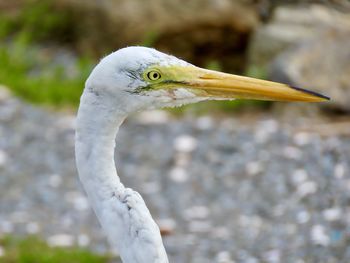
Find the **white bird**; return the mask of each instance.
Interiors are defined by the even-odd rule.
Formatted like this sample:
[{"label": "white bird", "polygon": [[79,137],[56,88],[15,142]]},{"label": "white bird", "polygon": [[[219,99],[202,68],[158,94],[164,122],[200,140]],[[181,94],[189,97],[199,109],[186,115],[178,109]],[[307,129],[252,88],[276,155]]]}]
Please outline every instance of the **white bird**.
[{"label": "white bird", "polygon": [[328,100],[325,96],[306,90],[295,88],[282,84],[208,70],[196,67],[184,61],[151,48],[139,47],[128,47],[119,50],[102,59],[99,64],[95,67],[86,82],[84,91],[81,97],[77,119],[76,142],[75,150],[76,154],[76,162],[80,178],[94,210],[108,238],[110,245],[118,251],[123,263],[163,263],[168,261],[158,226],[154,221],[140,194],[132,189],[124,187],[117,174],[114,159],[115,138],[119,127],[129,114],[142,110],[163,107],[170,107],[207,100],[216,100],[241,98],[271,100],[318,102]]}]

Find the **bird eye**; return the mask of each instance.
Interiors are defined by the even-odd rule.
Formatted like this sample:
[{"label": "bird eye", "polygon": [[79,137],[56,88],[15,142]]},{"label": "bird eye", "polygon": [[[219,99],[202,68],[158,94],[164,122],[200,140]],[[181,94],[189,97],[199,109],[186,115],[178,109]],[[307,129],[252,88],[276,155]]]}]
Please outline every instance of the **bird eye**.
[{"label": "bird eye", "polygon": [[157,80],[161,78],[161,74],[157,71],[153,71],[155,70],[151,71],[147,73],[147,77],[148,79],[153,81]]}]

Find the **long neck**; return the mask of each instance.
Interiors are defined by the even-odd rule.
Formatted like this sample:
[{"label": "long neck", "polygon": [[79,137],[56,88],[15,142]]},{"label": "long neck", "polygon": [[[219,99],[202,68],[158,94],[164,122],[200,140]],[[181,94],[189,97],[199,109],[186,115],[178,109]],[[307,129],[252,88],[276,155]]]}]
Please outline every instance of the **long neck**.
[{"label": "long neck", "polygon": [[142,263],[151,262],[164,263],[168,261],[158,227],[152,218],[141,196],[136,192],[129,188],[125,188],[118,177],[115,166],[114,159],[115,138],[119,128],[126,116],[125,112],[114,104],[110,103],[108,98],[104,99],[92,93],[85,91],[81,99],[77,120],[76,141],[76,161],[80,179],[87,193],[93,208],[105,232],[112,247],[117,249],[124,263],[129,263],[133,262]]}]

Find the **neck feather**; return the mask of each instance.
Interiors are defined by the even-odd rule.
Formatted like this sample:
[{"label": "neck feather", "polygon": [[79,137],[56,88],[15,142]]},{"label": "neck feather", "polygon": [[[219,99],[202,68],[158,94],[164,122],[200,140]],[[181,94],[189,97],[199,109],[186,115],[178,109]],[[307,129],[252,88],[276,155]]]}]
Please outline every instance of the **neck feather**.
[{"label": "neck feather", "polygon": [[127,116],[126,112],[119,108],[117,103],[111,103],[110,98],[105,99],[91,92],[85,91],[82,96],[77,119],[76,142],[76,161],[80,179],[87,193],[93,208],[99,220],[107,235],[109,241],[113,248],[117,249],[124,263],[128,263],[135,262],[140,263],[153,262],[164,263],[168,261],[158,227],[152,218],[141,196],[136,192],[129,188],[125,188],[117,174],[114,161],[115,138],[119,128],[123,121]]}]

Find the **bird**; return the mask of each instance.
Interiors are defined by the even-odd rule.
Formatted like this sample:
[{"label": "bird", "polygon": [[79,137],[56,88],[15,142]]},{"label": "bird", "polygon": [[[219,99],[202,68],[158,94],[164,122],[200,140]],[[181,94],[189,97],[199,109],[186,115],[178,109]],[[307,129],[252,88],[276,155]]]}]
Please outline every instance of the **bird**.
[{"label": "bird", "polygon": [[328,101],[328,97],[312,91],[275,82],[230,74],[206,69],[195,66],[183,60],[148,47],[136,46],[130,46],[116,51],[103,58],[94,68],[86,81],[80,100],[76,123],[75,148],[76,164],[80,180],[96,215],[106,235],[111,247],[117,250],[121,260],[125,263],[165,263],[169,262],[162,240],[159,228],[153,219],[143,199],[139,193],[131,188],[125,187],[118,176],[114,159],[116,135],[120,126],[128,115],[144,110],[167,107],[176,107],[186,104],[209,100],[253,99],[260,100],[316,102]]}]

